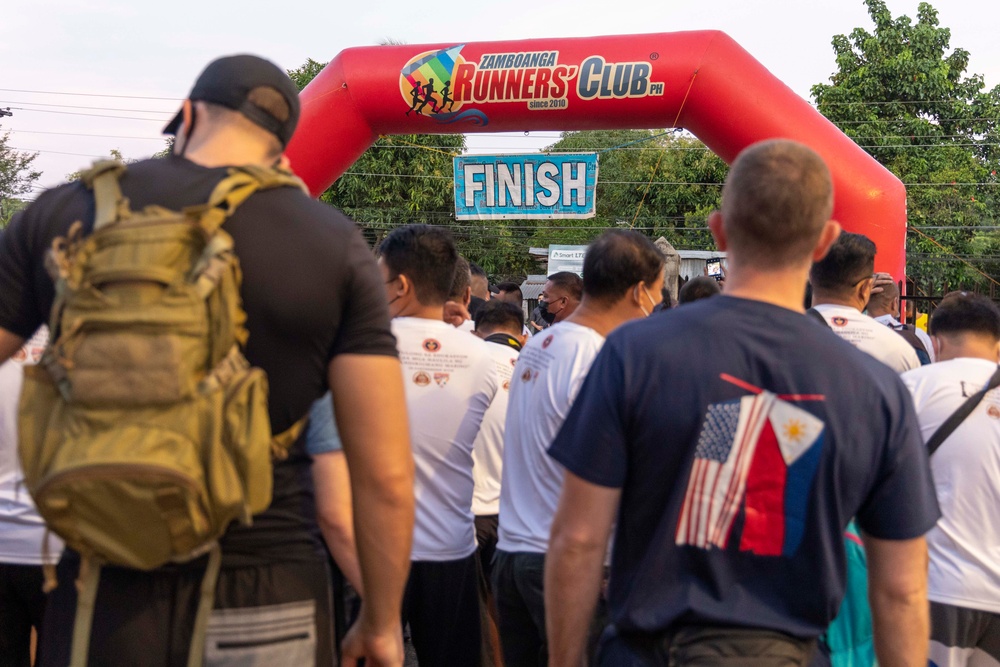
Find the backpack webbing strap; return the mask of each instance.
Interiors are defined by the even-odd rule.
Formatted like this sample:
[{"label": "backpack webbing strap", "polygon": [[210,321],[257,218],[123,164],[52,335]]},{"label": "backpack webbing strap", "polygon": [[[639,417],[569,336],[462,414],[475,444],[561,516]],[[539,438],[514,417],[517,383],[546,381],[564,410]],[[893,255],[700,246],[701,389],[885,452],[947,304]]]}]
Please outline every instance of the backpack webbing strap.
[{"label": "backpack webbing strap", "polygon": [[97,590],[100,578],[101,567],[88,556],[81,559],[79,578],[77,582],[78,596],[71,647],[70,667],[86,667],[88,663],[89,644]]},{"label": "backpack webbing strap", "polygon": [[295,423],[285,431],[272,437],[271,448],[272,458],[276,460],[285,460],[288,455],[288,451],[301,434],[308,420],[308,414]]},{"label": "backpack webbing strap", "polygon": [[212,610],[215,597],[215,591],[221,566],[221,549],[217,541],[209,552],[209,557],[205,573],[202,580],[200,600],[195,618],[187,665],[189,667],[201,667],[204,656],[208,622]]},{"label": "backpack webbing strap", "polygon": [[120,214],[128,209],[119,185],[119,178],[125,170],[125,166],[117,161],[106,160],[95,162],[91,168],[83,173],[81,177],[85,184],[93,190],[95,199],[94,232],[119,219]]},{"label": "backpack webbing strap", "polygon": [[985,387],[971,396],[938,428],[927,442],[928,456],[932,456],[942,444],[975,409],[988,392],[1000,385],[1000,367],[999,365]]}]

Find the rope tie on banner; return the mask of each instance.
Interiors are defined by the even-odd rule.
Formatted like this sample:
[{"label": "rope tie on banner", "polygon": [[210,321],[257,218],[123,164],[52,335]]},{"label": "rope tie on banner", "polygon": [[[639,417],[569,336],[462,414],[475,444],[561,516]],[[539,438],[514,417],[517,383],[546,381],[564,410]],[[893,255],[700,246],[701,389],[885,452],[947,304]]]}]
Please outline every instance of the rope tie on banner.
[{"label": "rope tie on banner", "polygon": [[[660,154],[649,179],[630,226],[633,230],[656,174],[666,151],[660,151]],[[672,129],[676,127],[697,76],[699,70],[695,70],[690,80],[688,87],[680,105],[676,117],[671,125]]]},{"label": "rope tie on banner", "polygon": [[913,231],[929,241],[942,250],[949,256],[960,261],[977,273],[996,285],[1000,286],[999,282],[967,260],[959,256],[951,251],[935,239],[921,231],[918,227],[908,226],[906,231]]}]

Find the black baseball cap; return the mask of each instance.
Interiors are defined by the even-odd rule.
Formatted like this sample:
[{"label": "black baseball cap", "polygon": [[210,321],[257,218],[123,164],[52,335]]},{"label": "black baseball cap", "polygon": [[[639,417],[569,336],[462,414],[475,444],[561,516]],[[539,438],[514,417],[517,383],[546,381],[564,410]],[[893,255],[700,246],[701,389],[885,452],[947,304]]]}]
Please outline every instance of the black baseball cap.
[{"label": "black baseball cap", "polygon": [[[289,143],[298,122],[300,107],[297,88],[285,72],[268,60],[252,55],[234,55],[220,58],[210,63],[199,76],[188,96],[189,100],[210,102],[238,111],[251,121],[269,131],[279,139],[283,147]],[[282,121],[247,100],[250,91],[259,87],[270,87],[283,96],[289,105],[290,113],[287,120]],[[176,134],[182,122],[184,114],[180,111],[163,130],[163,134]]]}]

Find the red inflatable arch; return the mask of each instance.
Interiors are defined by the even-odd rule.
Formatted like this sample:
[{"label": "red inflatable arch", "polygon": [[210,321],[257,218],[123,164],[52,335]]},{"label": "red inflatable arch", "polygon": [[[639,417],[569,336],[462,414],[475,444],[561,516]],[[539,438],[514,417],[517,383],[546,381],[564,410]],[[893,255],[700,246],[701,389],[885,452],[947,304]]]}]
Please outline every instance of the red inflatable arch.
[{"label": "red inflatable arch", "polygon": [[791,138],[811,146],[827,161],[835,183],[835,216],[847,230],[867,234],[878,245],[877,267],[901,280],[905,266],[905,190],[902,183],[778,79],[726,34],[715,30],[632,36],[352,48],[341,52],[302,92],[303,109],[299,127],[287,151],[294,168],[316,195],[329,186],[381,135],[401,134],[684,127],[729,163],[751,143],[771,138]]}]

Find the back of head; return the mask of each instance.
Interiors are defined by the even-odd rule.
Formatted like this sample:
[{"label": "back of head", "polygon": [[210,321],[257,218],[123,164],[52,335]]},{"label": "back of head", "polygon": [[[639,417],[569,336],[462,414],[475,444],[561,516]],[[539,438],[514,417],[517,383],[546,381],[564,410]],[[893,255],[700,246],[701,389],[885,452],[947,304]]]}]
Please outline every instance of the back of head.
[{"label": "back of head", "polygon": [[989,338],[994,341],[1000,341],[1000,309],[987,297],[971,293],[962,292],[947,295],[933,312],[929,325],[929,333],[936,336],[972,334]]},{"label": "back of head", "polygon": [[681,288],[678,295],[678,305],[684,304],[718,295],[721,291],[718,282],[713,278],[706,276],[697,276],[687,281]]},{"label": "back of head", "polygon": [[523,301],[523,294],[519,285],[513,282],[502,282],[496,285],[498,297],[503,300],[516,305],[520,307]]},{"label": "back of head", "polygon": [[871,278],[874,272],[875,244],[864,235],[845,232],[841,234],[822,260],[813,264],[810,273],[810,279],[814,292],[823,292],[839,294],[850,293],[864,279]]},{"label": "back of head", "polygon": [[868,306],[869,315],[876,317],[887,314],[898,316],[896,300],[900,298],[900,291],[898,285],[894,282],[887,283],[882,286],[882,292],[872,294],[869,299]]},{"label": "back of head", "polygon": [[470,266],[468,261],[462,256],[458,256],[455,266],[454,274],[449,293],[449,299],[464,303],[466,298],[467,291],[470,287],[471,283]]},{"label": "back of head", "polygon": [[635,231],[615,229],[604,233],[588,246],[583,265],[583,292],[588,298],[605,303],[615,303],[625,296],[628,289],[642,281],[651,286],[662,276],[664,265],[663,255],[645,235]]},{"label": "back of head", "polygon": [[554,287],[565,293],[569,297],[578,301],[582,298],[583,292],[583,281],[580,276],[572,272],[562,271],[547,276],[547,280],[551,282]]},{"label": "back of head", "polygon": [[833,198],[832,180],[828,169],[820,156],[804,145],[788,140],[771,140],[756,144],[744,150],[732,165],[722,192],[722,212],[723,226],[733,259],[742,265],[768,271],[807,263],[823,229],[832,214]]},{"label": "back of head", "polygon": [[506,333],[517,336],[521,334],[524,326],[524,315],[521,308],[511,303],[498,299],[493,299],[483,304],[474,318],[476,332],[486,336],[496,333]]},{"label": "back of head", "polygon": [[444,304],[450,296],[458,255],[450,233],[444,229],[422,225],[407,225],[393,230],[380,245],[379,252],[385,265],[394,276],[405,275],[412,284],[418,301],[423,305],[432,306]]},{"label": "back of head", "polygon": [[471,276],[471,281],[472,295],[484,300],[489,300],[489,279],[483,268],[474,262],[469,262],[469,268]]}]

